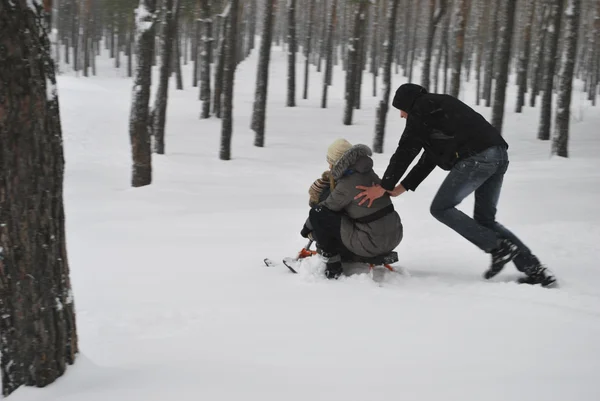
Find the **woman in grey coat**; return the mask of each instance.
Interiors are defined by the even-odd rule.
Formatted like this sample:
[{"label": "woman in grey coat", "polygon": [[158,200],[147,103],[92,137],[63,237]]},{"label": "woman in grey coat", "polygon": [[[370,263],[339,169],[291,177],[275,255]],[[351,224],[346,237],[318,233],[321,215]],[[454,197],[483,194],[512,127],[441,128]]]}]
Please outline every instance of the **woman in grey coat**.
[{"label": "woman in grey coat", "polygon": [[306,238],[310,232],[321,249],[327,265],[325,272],[327,278],[338,278],[342,272],[340,253],[350,252],[363,257],[372,257],[387,254],[400,244],[403,234],[403,229],[400,217],[394,209],[389,194],[374,201],[371,207],[358,204],[360,200],[355,200],[355,196],[361,192],[356,186],[369,186],[380,183],[380,179],[373,170],[372,151],[365,145],[359,144],[354,146],[344,139],[338,139],[328,147],[327,160],[330,166],[330,193],[326,200],[312,207],[301,234]]}]

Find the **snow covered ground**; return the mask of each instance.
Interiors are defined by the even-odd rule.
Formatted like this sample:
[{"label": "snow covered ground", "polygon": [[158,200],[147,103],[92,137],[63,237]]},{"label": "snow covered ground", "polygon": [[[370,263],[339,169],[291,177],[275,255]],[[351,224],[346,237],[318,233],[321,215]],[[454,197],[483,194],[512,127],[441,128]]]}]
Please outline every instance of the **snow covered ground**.
[{"label": "snow covered ground", "polygon": [[[240,65],[236,78],[232,161],[218,160],[220,120],[199,120],[198,89],[190,87],[190,65],[184,69],[185,91],[170,89],[165,156],[154,156],[154,183],[146,188],[130,189],[130,149],[128,133],[131,82],[105,58],[99,61],[99,77],[84,78],[67,71],[58,81],[65,145],[66,169],[65,193],[69,256],[76,306],[81,355],[61,380],[45,389],[20,388],[11,398],[16,401],[309,400],[459,400],[596,401],[600,399],[600,268],[597,263],[600,238],[600,109],[590,107],[577,92],[574,100],[570,159],[550,158],[550,143],[536,140],[539,110],[526,108],[521,116],[514,113],[515,86],[509,88],[505,127],[511,161],[499,207],[499,220],[516,232],[559,277],[561,288],[552,290],[513,284],[517,272],[511,265],[491,283],[481,278],[489,257],[429,216],[429,204],[445,174],[438,169],[416,192],[405,194],[393,201],[404,222],[405,237],[397,251],[410,276],[388,276],[378,284],[362,273],[333,282],[307,274],[293,276],[283,266],[265,267],[262,258],[292,256],[305,244],[299,233],[308,211],[308,187],[326,168],[325,147],[337,137],[372,145],[376,98],[371,97],[371,77],[365,76],[362,110],[356,111],[354,126],[342,126],[344,76],[336,69],[328,110],[320,109],[321,77],[311,66],[310,100],[299,99],[297,108],[285,108],[286,53],[274,48],[270,81],[266,148],[255,148],[249,127],[255,83],[256,53]],[[405,125],[394,109],[389,116],[384,155],[375,155],[376,170],[382,174]],[[474,83],[466,84],[462,98],[472,104]],[[460,207],[470,212],[474,203],[470,197]],[[395,76],[394,89],[404,81],[400,74]],[[476,108],[489,118],[491,110]]]}]

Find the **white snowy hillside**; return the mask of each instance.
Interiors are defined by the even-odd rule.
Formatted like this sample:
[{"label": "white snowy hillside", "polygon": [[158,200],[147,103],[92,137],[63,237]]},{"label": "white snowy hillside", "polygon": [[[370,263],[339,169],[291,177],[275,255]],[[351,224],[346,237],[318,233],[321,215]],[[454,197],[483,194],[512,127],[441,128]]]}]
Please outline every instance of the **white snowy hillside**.
[{"label": "white snowy hillside", "polygon": [[[353,126],[342,126],[344,74],[336,67],[327,109],[320,109],[322,77],[311,65],[309,100],[297,99],[298,107],[285,108],[287,53],[273,47],[267,115],[265,148],[254,147],[250,125],[258,51],[241,63],[236,73],[232,161],[219,161],[220,119],[199,120],[198,89],[190,86],[190,65],[183,67],[185,90],[169,89],[165,156],[153,156],[153,184],[131,189],[131,153],[128,128],[132,83],[103,52],[96,77],[78,77],[68,70],[58,77],[66,161],[65,191],[68,252],[75,300],[81,354],[64,376],[46,389],[19,388],[10,401],[250,401],[451,401],[600,401],[600,206],[600,109],[591,107],[575,82],[569,159],[550,157],[550,143],[536,140],[539,110],[526,107],[523,114],[514,114],[516,87],[511,76],[504,127],[511,160],[499,206],[498,220],[512,229],[557,276],[560,288],[550,289],[514,284],[518,275],[512,264],[490,283],[481,278],[490,258],[429,215],[429,205],[445,174],[439,168],[415,191],[393,199],[404,225],[404,240],[398,248],[399,263],[410,275],[387,274],[378,283],[363,271],[333,282],[313,273],[293,275],[282,265],[266,267],[262,259],[294,256],[306,243],[299,233],[308,214],[308,187],[326,169],[325,148],[338,137],[372,146],[377,98],[371,96],[371,77],[365,76],[361,110],[356,111]],[[374,156],[376,171],[382,174],[405,125],[394,108],[388,116],[384,154]],[[462,100],[474,105],[473,82],[463,84]],[[472,196],[459,207],[469,214],[473,208]],[[401,75],[393,75],[393,90],[405,81]],[[476,107],[487,118],[491,109]],[[299,72],[305,58],[298,57]]]}]

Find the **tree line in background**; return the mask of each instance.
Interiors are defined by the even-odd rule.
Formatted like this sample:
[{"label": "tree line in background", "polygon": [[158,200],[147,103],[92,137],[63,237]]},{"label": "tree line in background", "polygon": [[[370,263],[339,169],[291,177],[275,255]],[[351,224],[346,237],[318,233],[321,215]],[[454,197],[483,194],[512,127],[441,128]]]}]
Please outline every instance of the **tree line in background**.
[{"label": "tree line in background", "polygon": [[[382,152],[386,117],[389,106],[391,73],[402,74],[410,83],[416,81],[432,92],[448,93],[460,98],[462,82],[476,80],[476,104],[492,108],[492,124],[502,131],[509,76],[515,75],[518,88],[515,111],[519,113],[527,106],[541,108],[537,138],[552,141],[552,153],[568,157],[569,113],[573,78],[581,79],[588,99],[595,105],[599,89],[600,67],[600,0],[363,0],[219,0],[53,0],[54,55],[86,76],[95,72],[95,58],[102,46],[108,49],[116,67],[122,66],[121,53],[127,58],[127,73],[135,79],[130,129],[134,162],[134,186],[147,185],[151,180],[151,141],[157,154],[165,151],[164,131],[169,77],[175,73],[178,88],[182,89],[181,64],[193,63],[191,83],[199,88],[200,118],[217,117],[222,119],[221,159],[228,160],[231,156],[233,82],[237,64],[245,59],[255,47],[255,37],[260,35],[255,96],[251,126],[255,134],[255,146],[264,146],[269,64],[272,44],[288,52],[287,106],[295,108],[297,97],[307,99],[311,65],[321,72],[322,90],[320,94],[322,107],[326,108],[335,65],[339,65],[345,76],[345,105],[342,123],[352,125],[354,109],[359,109],[362,91],[381,98],[378,106],[373,147],[376,152]],[[152,103],[149,98],[151,65],[160,67],[157,97]],[[298,57],[305,60],[303,71],[296,71]],[[297,74],[302,80],[301,92],[296,88]],[[552,115],[553,96],[557,102],[556,115]]]}]

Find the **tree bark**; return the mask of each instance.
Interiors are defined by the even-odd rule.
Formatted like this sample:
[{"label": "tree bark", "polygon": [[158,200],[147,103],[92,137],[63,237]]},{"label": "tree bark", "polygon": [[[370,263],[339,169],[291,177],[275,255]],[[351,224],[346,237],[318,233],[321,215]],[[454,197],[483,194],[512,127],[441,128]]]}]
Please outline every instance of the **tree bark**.
[{"label": "tree bark", "polygon": [[362,29],[362,25],[364,24],[366,8],[368,4],[366,0],[360,0],[357,6],[355,4],[353,34],[349,40],[348,51],[348,67],[346,73],[345,99],[346,101],[343,122],[344,125],[352,125],[353,112],[356,102],[357,91],[355,86],[358,80],[358,74],[362,73],[360,62],[360,44]]},{"label": "tree bark", "polygon": [[551,23],[548,35],[549,47],[546,55],[545,62],[546,67],[544,77],[544,92],[542,98],[540,117],[540,122],[538,134],[538,139],[543,140],[550,140],[550,135],[552,112],[552,101],[555,73],[557,61],[559,36],[561,24],[561,19],[564,0],[552,0]]},{"label": "tree bark", "polygon": [[455,7],[454,46],[452,60],[452,68],[450,90],[449,94],[455,97],[459,97],[461,78],[461,74],[464,55],[465,31],[468,12],[468,0],[458,0]]},{"label": "tree bark", "polygon": [[165,142],[164,142],[168,96],[169,79],[173,57],[172,53],[174,38],[176,34],[176,20],[177,16],[176,11],[180,0],[163,0],[163,26],[161,38],[161,61],[159,81],[153,110],[151,114],[152,118],[152,134],[154,137],[155,152],[159,154],[165,154]]},{"label": "tree bark", "polygon": [[391,89],[391,70],[395,45],[395,38],[397,13],[399,0],[389,0],[389,8],[387,12],[387,35],[383,47],[384,54],[383,71],[383,85],[382,98],[379,103],[376,114],[376,121],[374,142],[373,149],[375,153],[383,153],[383,147],[387,114],[389,106],[389,100]]},{"label": "tree bark", "polygon": [[570,110],[572,91],[572,83],[575,66],[579,29],[579,24],[581,5],[581,0],[568,0],[565,16],[566,23],[565,42],[563,46],[562,61],[562,66],[560,76],[560,86],[558,96],[555,131],[553,140],[552,153],[562,157],[568,157],[569,122],[570,118]]},{"label": "tree bark", "polygon": [[151,70],[155,37],[155,14],[156,0],[140,0],[136,13],[136,27],[137,67],[135,72],[129,130],[132,149],[133,166],[132,171],[132,187],[138,187],[149,185],[152,179],[151,152],[151,144],[149,132],[150,123],[149,114],[149,103],[151,83]]},{"label": "tree bark", "polygon": [[310,59],[312,47],[311,48],[313,38],[312,33],[314,20],[314,16],[315,0],[309,0],[309,8],[308,15],[307,28],[305,40],[305,52],[306,58],[305,62],[304,79],[304,84],[303,99],[308,99],[308,94],[309,72]]},{"label": "tree bark", "polygon": [[201,113],[200,117],[203,119],[209,118],[210,114],[211,98],[211,85],[210,81],[211,67],[210,63],[212,56],[212,41],[213,43],[212,33],[211,0],[201,0],[200,10],[202,29],[200,61],[200,98],[202,105]]},{"label": "tree bark", "polygon": [[295,107],[296,105],[295,101],[296,83],[296,47],[297,42],[296,37],[296,17],[295,13],[296,5],[296,0],[287,0],[288,20],[287,40],[288,46],[288,65],[287,88],[287,98],[286,107]]},{"label": "tree bark", "polygon": [[516,108],[516,112],[520,114],[525,103],[525,95],[528,83],[527,80],[531,47],[532,28],[535,14],[536,4],[536,0],[531,0],[527,5],[527,10],[526,23],[523,34],[523,43],[518,62],[518,69],[517,78],[518,92]]},{"label": "tree bark", "polygon": [[511,57],[511,49],[516,7],[516,0],[505,0],[504,4],[505,6],[502,13],[503,21],[500,30],[500,42],[497,56],[498,62],[498,67],[496,73],[496,86],[494,94],[494,101],[492,111],[492,115],[491,124],[502,134],[502,125],[503,121],[506,95],[506,88],[508,84],[508,70]]},{"label": "tree bark", "polygon": [[337,4],[338,0],[332,0],[330,15],[330,21],[327,28],[326,51],[326,62],[325,71],[323,75],[324,77],[322,97],[321,108],[327,108],[328,88],[330,84],[332,74],[333,50],[333,40],[334,32],[336,25]]},{"label": "tree bark", "polygon": [[275,4],[275,0],[266,0],[263,16],[263,23],[257,73],[255,96],[253,107],[253,112],[251,124],[251,128],[255,133],[254,146],[260,147],[264,146],[266,110],[266,105],[268,90],[269,67],[271,46],[273,31],[273,22],[276,10]]},{"label": "tree bark", "polygon": [[8,396],[22,385],[44,387],[52,383],[65,372],[67,365],[74,363],[78,349],[75,313],[66,248],[65,219],[63,201],[64,161],[58,95],[56,89],[55,69],[45,23],[46,12],[39,2],[15,1],[0,1],[0,317],[0,346],[3,395]]},{"label": "tree bark", "polygon": [[430,0],[430,11],[427,34],[425,57],[423,65],[421,81],[421,86],[429,90],[430,83],[431,65],[432,54],[436,28],[444,14],[446,7],[446,0],[439,0],[439,8],[436,8],[436,0]]},{"label": "tree bark", "polygon": [[233,95],[235,72],[237,62],[237,32],[239,0],[230,0],[229,7],[229,14],[227,18],[227,34],[225,38],[223,82],[223,110],[220,151],[220,160],[230,160],[231,156],[231,142],[233,126]]}]

